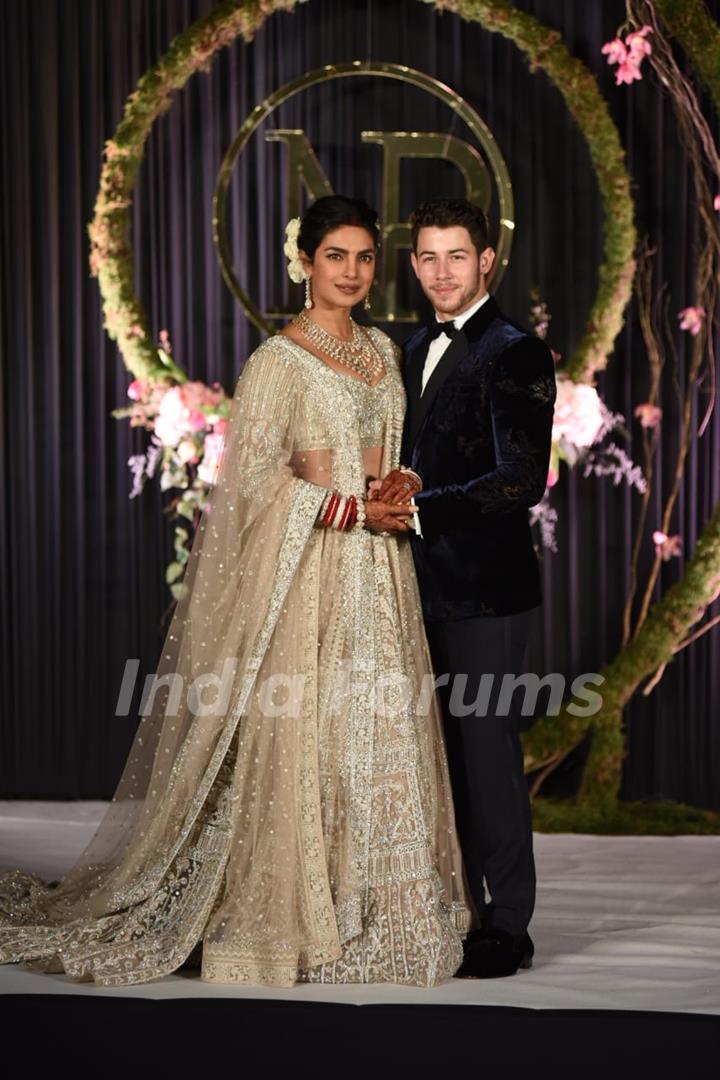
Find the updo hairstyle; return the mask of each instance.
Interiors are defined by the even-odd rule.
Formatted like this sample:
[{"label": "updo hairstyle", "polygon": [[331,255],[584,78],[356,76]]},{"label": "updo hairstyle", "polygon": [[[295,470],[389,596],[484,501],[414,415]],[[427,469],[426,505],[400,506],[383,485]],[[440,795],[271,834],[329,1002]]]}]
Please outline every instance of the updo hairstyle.
[{"label": "updo hairstyle", "polygon": [[365,229],[372,238],[376,250],[379,245],[379,234],[378,215],[365,201],[340,195],[332,195],[319,198],[308,208],[302,218],[300,230],[297,240],[298,249],[306,254],[308,258],[312,261],[318,248],[327,234],[343,226],[357,226]]}]

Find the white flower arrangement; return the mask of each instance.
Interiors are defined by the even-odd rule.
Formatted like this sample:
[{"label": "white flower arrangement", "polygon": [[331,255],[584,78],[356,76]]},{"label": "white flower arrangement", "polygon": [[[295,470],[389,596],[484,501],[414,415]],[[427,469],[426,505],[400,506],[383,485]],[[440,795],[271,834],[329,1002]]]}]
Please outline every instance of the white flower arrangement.
[{"label": "white flower arrangement", "polygon": [[552,437],[553,444],[565,445],[568,449],[573,448],[576,455],[580,451],[593,445],[599,437],[603,424],[603,404],[595,388],[585,384],[580,384],[560,375],[557,379],[557,395],[553,420]]},{"label": "white flower arrangement", "polygon": [[616,487],[622,479],[642,493],[646,490],[647,483],[639,466],[635,466],[624,450],[613,441],[604,446],[599,445],[613,429],[624,430],[625,419],[622,414],[611,412],[592,386],[577,383],[560,373],[557,378],[557,392],[552,431],[552,441],[548,487],[554,486],[559,477],[559,461],[564,460],[570,468],[579,463],[584,464],[584,475],[611,476]]},{"label": "white flower arrangement", "polygon": [[283,250],[289,261],[287,269],[288,274],[291,280],[296,283],[300,283],[304,281],[306,277],[305,271],[301,260],[299,256],[299,251],[297,242],[301,226],[301,220],[298,216],[288,222],[285,231],[287,237]]}]

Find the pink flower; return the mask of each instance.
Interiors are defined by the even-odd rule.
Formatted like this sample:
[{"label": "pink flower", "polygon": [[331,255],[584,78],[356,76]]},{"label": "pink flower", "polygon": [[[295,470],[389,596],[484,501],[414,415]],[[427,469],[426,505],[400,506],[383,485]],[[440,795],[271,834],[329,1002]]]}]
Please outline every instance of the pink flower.
[{"label": "pink flower", "polygon": [[208,414],[203,409],[210,408],[215,409],[220,402],[223,393],[210,388],[200,381],[188,381],[167,391],[159,402],[158,416],[155,422],[155,430],[164,445],[176,447],[183,436],[192,436],[201,431],[210,429],[218,418],[217,414]]},{"label": "pink flower", "polygon": [[135,379],[129,386],[127,391],[128,397],[135,401],[142,400],[145,395],[147,388],[147,384],[145,380],[139,379]]},{"label": "pink flower", "polygon": [[183,400],[189,408],[198,410],[204,407],[215,408],[220,404],[224,395],[222,389],[218,390],[209,387],[201,381],[188,381],[182,384],[182,394]]},{"label": "pink flower", "polygon": [[629,84],[636,80],[640,80],[642,76],[640,72],[639,67],[630,56],[626,61],[619,65],[616,72],[616,85]]},{"label": "pink flower", "polygon": [[214,422],[213,427],[213,433],[223,436],[225,435],[227,429],[228,423],[227,419],[221,418]]},{"label": "pink flower", "polygon": [[199,431],[206,427],[206,418],[205,414],[198,410],[190,410],[187,419],[188,424],[191,430],[195,432]]},{"label": "pink flower", "polygon": [[660,421],[662,416],[662,409],[659,407],[650,403],[644,403],[637,406],[634,411],[634,416],[639,419],[643,428],[656,428]]},{"label": "pink flower", "polygon": [[645,25],[638,31],[632,32],[625,38],[625,43],[629,51],[630,57],[639,65],[644,57],[652,53],[652,48],[650,44],[646,39],[646,35],[652,33],[652,29],[649,25]]},{"label": "pink flower", "polygon": [[198,381],[187,381],[181,385],[180,389],[183,402],[189,408],[197,408],[204,403],[206,389],[203,383]]},{"label": "pink flower", "polygon": [[702,327],[702,323],[705,317],[705,310],[701,307],[694,307],[690,306],[681,310],[677,315],[680,320],[680,329],[687,330],[694,336],[698,335]]},{"label": "pink flower", "polygon": [[608,56],[608,64],[623,63],[627,56],[627,50],[625,45],[619,37],[603,45],[601,53]]},{"label": "pink flower", "polygon": [[556,485],[559,479],[559,475],[557,471],[551,467],[548,471],[546,486],[550,488]]},{"label": "pink flower", "polygon": [[217,413],[205,413],[204,409],[216,409],[222,398],[223,394],[207,386],[202,381],[189,381],[181,385],[181,394],[183,402],[189,410],[188,421],[192,430],[196,431],[212,426],[218,418]]},{"label": "pink flower", "polygon": [[643,59],[652,52],[652,47],[646,39],[647,34],[652,33],[652,28],[645,24],[641,29],[628,34],[624,42],[618,37],[602,46],[601,53],[608,56],[608,65],[617,64],[616,79],[616,85],[629,84],[642,78],[640,67]]},{"label": "pink flower", "polygon": [[717,211],[719,211],[720,209],[720,194],[717,194],[714,198],[713,204],[713,208]]},{"label": "pink flower", "polygon": [[682,538],[677,534],[670,536],[658,530],[653,533],[653,542],[655,546],[656,554],[666,562],[672,557],[680,555],[682,550]]}]

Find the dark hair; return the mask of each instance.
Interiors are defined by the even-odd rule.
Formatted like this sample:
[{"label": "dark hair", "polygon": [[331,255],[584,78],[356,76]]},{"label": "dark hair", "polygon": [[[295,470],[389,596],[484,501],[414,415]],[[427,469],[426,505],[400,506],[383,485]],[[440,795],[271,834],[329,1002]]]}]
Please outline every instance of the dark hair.
[{"label": "dark hair", "polygon": [[477,251],[478,255],[489,246],[489,227],[487,215],[481,208],[464,199],[448,197],[437,197],[421,202],[410,215],[411,234],[413,251],[417,251],[417,241],[420,230],[424,227],[433,227],[446,228],[456,226],[462,226],[466,228]]},{"label": "dark hair", "polygon": [[378,214],[362,200],[350,198],[342,195],[332,195],[319,198],[307,209],[301,220],[301,226],[297,241],[299,250],[303,252],[312,260],[319,246],[326,235],[335,229],[349,225],[365,228],[373,239],[376,249],[379,242]]}]

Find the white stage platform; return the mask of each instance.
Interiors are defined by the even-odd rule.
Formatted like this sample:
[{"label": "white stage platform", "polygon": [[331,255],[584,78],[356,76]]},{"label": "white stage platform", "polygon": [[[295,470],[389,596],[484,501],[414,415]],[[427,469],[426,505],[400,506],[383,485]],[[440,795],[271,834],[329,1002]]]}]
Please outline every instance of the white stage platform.
[{"label": "white stage platform", "polygon": [[[495,1006],[537,1010],[640,1010],[720,1016],[720,837],[611,837],[535,834],[538,887],[536,911],[530,929],[537,950],[533,968],[510,978],[490,980],[453,980],[430,990],[383,985],[341,987],[301,986],[288,990],[203,984],[196,972],[181,973],[146,984],[124,988],[95,987],[60,975],[44,975],[12,965],[0,965],[0,994],[85,995],[145,999],[232,998],[277,1001],[371,1004]],[[0,871],[20,867],[53,881],[66,871],[89,840],[107,804],[99,802],[38,802],[0,801]]]}]

